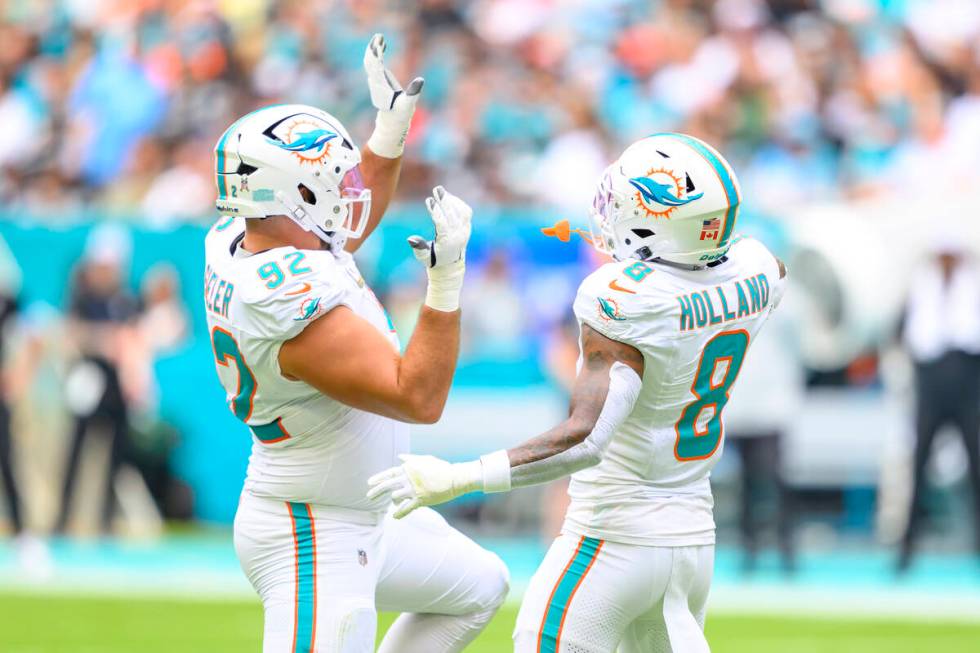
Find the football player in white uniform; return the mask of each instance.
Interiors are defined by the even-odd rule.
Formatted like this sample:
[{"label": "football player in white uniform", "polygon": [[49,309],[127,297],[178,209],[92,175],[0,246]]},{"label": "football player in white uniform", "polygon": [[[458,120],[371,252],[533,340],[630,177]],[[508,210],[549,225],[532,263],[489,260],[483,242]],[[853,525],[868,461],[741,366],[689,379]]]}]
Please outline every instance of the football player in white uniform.
[{"label": "football player in white uniform", "polygon": [[438,186],[426,203],[436,228],[433,242],[414,235],[408,242],[428,273],[428,292],[415,330],[403,355],[387,314],[361,276],[351,254],[378,223],[396,186],[403,144],[423,80],[417,78],[404,91],[383,66],[384,39],[376,35],[364,54],[372,100],[378,111],[375,130],[361,153],[337,119],[322,110],[302,105],[273,105],[248,114],[228,128],[216,145],[217,207],[223,215],[206,236],[205,306],[218,373],[232,412],[249,427],[253,441],[247,476],[235,520],[235,546],[241,565],[264,603],[264,653],[364,653],[374,650],[377,609],[403,612],[385,636],[379,650],[389,653],[426,653],[462,650],[488,623],[507,594],[507,572],[499,559],[453,529],[433,510],[397,522],[387,513],[388,499],[365,499],[367,478],[393,464],[409,449],[407,422],[433,422],[439,418],[453,378],[459,343],[459,295],[472,213],[465,203]]},{"label": "football player in white uniform", "polygon": [[689,135],[657,134],[631,145],[602,176],[592,210],[592,244],[614,258],[583,281],[573,305],[581,330],[579,367],[568,418],[556,427],[512,449],[497,451],[472,462],[452,464],[430,456],[403,456],[403,464],[371,478],[369,497],[392,493],[398,517],[471,491],[497,492],[572,475],[569,490],[571,500],[562,531],[533,578],[523,602],[514,634],[515,650],[522,653],[694,652],[709,651],[703,632],[705,606],[713,568],[714,528],[709,473],[721,454],[724,437],[722,413],[750,344],[784,291],[785,267],[759,242],[733,235],[741,192],[731,167],[714,149]]}]

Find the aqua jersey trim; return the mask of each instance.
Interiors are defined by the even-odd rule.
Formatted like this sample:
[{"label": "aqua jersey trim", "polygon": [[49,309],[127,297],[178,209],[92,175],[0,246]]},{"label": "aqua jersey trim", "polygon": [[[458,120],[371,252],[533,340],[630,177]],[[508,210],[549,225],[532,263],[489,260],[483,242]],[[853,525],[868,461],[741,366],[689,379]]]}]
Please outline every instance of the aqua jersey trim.
[{"label": "aqua jersey trim", "polygon": [[316,541],[314,521],[310,504],[286,502],[292,523],[295,552],[295,612],[293,642],[290,653],[311,653],[315,652],[317,591],[316,588]]},{"label": "aqua jersey trim", "polygon": [[281,418],[277,418],[274,422],[268,424],[253,426],[249,427],[257,439],[264,444],[271,444],[283,441],[288,439],[292,436],[283,426]]},{"label": "aqua jersey trim", "polygon": [[734,227],[740,198],[736,189],[730,172],[725,164],[710,150],[701,143],[686,135],[675,133],[656,133],[651,136],[663,136],[674,137],[689,146],[701,155],[712,167],[718,176],[724,188],[729,207],[726,213],[722,236],[717,248],[723,248],[729,243]]},{"label": "aqua jersey trim", "polygon": [[603,544],[603,540],[582,536],[572,558],[558,579],[546,606],[536,653],[558,653],[563,627],[571,601],[597,558]]},{"label": "aqua jersey trim", "polygon": [[223,200],[227,198],[227,185],[224,177],[226,160],[225,153],[225,145],[228,138],[238,126],[247,118],[262,111],[283,105],[281,103],[260,108],[245,115],[234,122],[221,136],[215,149],[216,157],[216,174],[218,190],[218,199]]}]

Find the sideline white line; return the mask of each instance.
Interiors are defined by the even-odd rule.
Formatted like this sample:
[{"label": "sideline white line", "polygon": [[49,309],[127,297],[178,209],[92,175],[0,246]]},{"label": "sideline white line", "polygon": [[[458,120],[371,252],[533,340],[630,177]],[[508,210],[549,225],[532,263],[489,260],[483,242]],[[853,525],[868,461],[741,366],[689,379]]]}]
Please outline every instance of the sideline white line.
[{"label": "sideline white line", "polygon": [[[708,610],[710,615],[731,615],[776,616],[821,619],[905,619],[909,620],[980,623],[980,592],[959,590],[945,591],[895,587],[840,588],[810,587],[791,584],[752,584],[716,584],[711,591]],[[243,575],[223,573],[178,573],[163,577],[152,575],[130,574],[76,573],[39,582],[4,574],[0,575],[0,594],[24,594],[42,596],[154,599],[215,602],[257,602],[257,598]],[[519,603],[525,587],[520,583],[512,588],[507,603],[514,605]]]},{"label": "sideline white line", "polygon": [[754,584],[750,585],[721,585],[712,587],[708,608],[710,614],[741,614],[774,615],[828,619],[907,619],[919,621],[956,621],[980,623],[980,592],[959,590],[942,591],[905,588],[900,586],[865,588],[846,587],[836,588]]}]

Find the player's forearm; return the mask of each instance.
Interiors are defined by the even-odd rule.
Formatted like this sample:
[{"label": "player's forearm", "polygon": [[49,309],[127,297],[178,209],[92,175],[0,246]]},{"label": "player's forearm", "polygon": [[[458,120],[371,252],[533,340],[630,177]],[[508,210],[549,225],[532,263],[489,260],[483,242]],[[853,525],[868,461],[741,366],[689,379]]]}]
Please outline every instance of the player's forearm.
[{"label": "player's forearm", "polygon": [[531,463],[559,454],[570,449],[585,440],[592,431],[595,425],[595,419],[589,420],[573,416],[547,431],[513,448],[506,450],[509,462],[512,468]]},{"label": "player's forearm", "polygon": [[639,396],[641,381],[636,371],[626,365],[615,363],[609,372],[608,392],[598,418],[590,428],[586,422],[579,422],[575,414],[556,428],[510,451],[499,450],[473,461],[455,464],[431,456],[401,455],[402,464],[379,473],[369,479],[368,497],[373,499],[389,492],[396,505],[395,517],[400,518],[422,505],[435,505],[472,491],[501,492],[517,487],[541,483],[564,476],[598,463],[613,434],[630,414]]},{"label": "player's forearm", "polygon": [[377,155],[367,145],[362,150],[362,160],[360,166],[365,186],[371,190],[371,211],[368,223],[361,238],[348,240],[345,249],[350,252],[356,251],[380,223],[395,193],[400,175],[402,157],[388,158]]},{"label": "player's forearm", "polygon": [[513,468],[550,457],[567,450],[580,443],[593,431],[607,398],[610,388],[610,370],[611,364],[601,352],[590,352],[586,357],[584,366],[577,380],[573,393],[570,417],[554,428],[506,452]]},{"label": "player's forearm", "polygon": [[[550,482],[596,465],[601,461],[603,452],[600,443],[601,437],[592,437],[597,425],[593,423],[589,429],[582,423],[577,424],[570,420],[566,420],[559,426],[517,447],[505,451],[510,467],[510,488],[523,487]],[[485,465],[492,465],[487,458],[480,462]]]},{"label": "player's forearm", "polygon": [[[595,374],[586,376],[577,388],[571,416],[555,428],[514,448],[482,457],[485,484],[499,487],[520,487],[552,481],[598,464],[613,435],[633,410],[641,388],[641,380],[634,370],[624,364],[616,363],[610,369],[605,379]],[[503,469],[505,458],[509,465],[509,470]]]},{"label": "player's forearm", "polygon": [[460,337],[460,311],[446,312],[423,306],[420,311],[418,322],[400,363],[398,378],[399,391],[415,422],[431,423],[437,421],[441,415],[450,389],[458,357]]}]

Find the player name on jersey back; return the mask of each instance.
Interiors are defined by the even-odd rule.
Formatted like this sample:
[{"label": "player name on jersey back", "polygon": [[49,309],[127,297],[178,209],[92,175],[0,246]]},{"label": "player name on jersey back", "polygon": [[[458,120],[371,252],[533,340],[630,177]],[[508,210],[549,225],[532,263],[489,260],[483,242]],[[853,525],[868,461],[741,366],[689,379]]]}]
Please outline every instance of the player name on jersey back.
[{"label": "player name on jersey back", "polygon": [[679,330],[684,331],[716,325],[753,315],[763,310],[769,305],[770,293],[770,286],[766,273],[760,273],[754,276],[719,285],[712,290],[701,290],[678,295],[677,300],[680,306]]},{"label": "player name on jersey back", "polygon": [[723,413],[750,345],[780,298],[785,286],[775,257],[760,242],[747,238],[733,243],[724,262],[709,268],[691,270],[653,262],[625,261],[605,264],[583,281],[574,303],[578,322],[609,338],[635,347],[644,357],[643,385],[634,409],[612,437],[598,465],[573,474],[569,487],[570,505],[564,527],[568,532],[617,542],[655,546],[694,546],[714,543],[713,501],[709,481],[710,471],[723,453],[724,433]]},{"label": "player name on jersey back", "polygon": [[227,319],[229,309],[234,292],[234,284],[219,277],[213,270],[210,264],[207,264],[205,274],[205,284],[204,293],[206,309],[210,312]]}]

